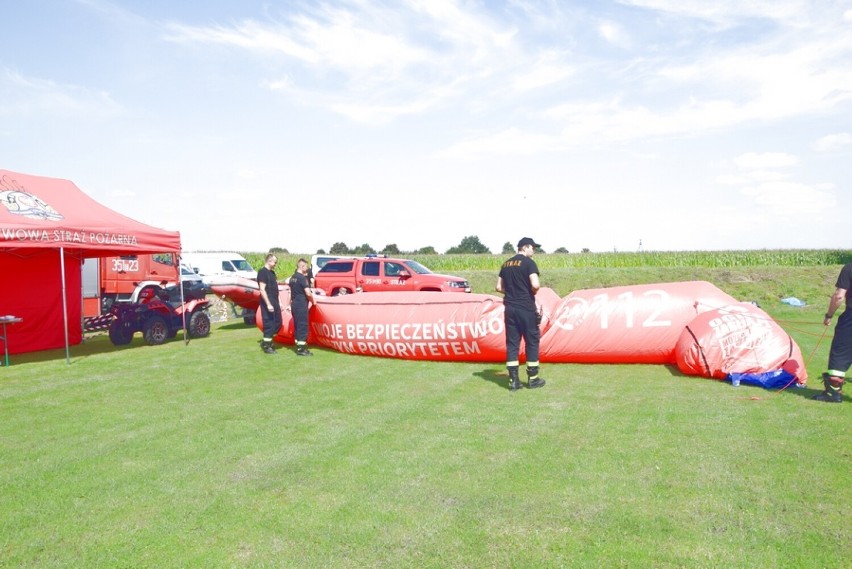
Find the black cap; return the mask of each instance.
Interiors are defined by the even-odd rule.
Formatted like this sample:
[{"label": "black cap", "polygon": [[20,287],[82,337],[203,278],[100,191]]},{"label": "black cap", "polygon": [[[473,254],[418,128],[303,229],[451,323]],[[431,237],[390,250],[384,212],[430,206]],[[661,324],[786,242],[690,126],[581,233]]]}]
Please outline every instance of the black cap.
[{"label": "black cap", "polygon": [[518,243],[517,248],[519,249],[527,245],[531,245],[536,248],[540,248],[542,246],[535,242],[533,238],[527,237],[523,237]]}]

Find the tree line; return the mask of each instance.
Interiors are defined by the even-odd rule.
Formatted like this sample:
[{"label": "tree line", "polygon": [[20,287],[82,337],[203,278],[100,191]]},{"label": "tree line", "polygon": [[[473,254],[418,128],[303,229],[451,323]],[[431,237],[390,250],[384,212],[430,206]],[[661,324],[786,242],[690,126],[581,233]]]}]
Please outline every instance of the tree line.
[{"label": "tree line", "polygon": [[[370,254],[384,254],[389,256],[412,255],[432,255],[439,254],[432,245],[411,251],[403,251],[394,243],[388,244],[383,248],[378,250],[367,243],[351,248],[343,242],[336,242],[326,251],[322,249],[317,250],[315,254],[346,255],[362,256]],[[444,254],[492,254],[489,248],[483,244],[478,236],[465,236],[459,244],[446,250]],[[512,254],[516,252],[516,247],[508,241],[503,244],[501,254]],[[289,254],[286,248],[274,247],[269,250],[273,253]],[[567,248],[559,247],[552,252],[557,253],[568,253]],[[547,253],[543,249],[540,253]],[[587,248],[582,252],[588,252]]]}]

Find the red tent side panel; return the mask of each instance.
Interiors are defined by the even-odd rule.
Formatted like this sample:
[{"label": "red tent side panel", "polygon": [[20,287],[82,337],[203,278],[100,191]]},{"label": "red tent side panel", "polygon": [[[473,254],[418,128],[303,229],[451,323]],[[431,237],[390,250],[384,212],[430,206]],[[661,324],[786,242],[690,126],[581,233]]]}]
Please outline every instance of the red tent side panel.
[{"label": "red tent side panel", "polygon": [[799,347],[791,337],[768,315],[760,308],[749,303],[737,303],[701,314],[688,324],[681,334],[676,346],[676,359],[679,370],[686,374],[718,379],[725,379],[729,373],[760,373],[782,369],[797,377],[798,383],[805,384],[807,373]]},{"label": "red tent side panel", "polygon": [[[65,347],[65,331],[62,306],[62,289],[59,250],[44,250],[26,257],[0,252],[0,264],[3,268],[3,276],[0,280],[0,316],[11,315],[23,318],[22,322],[7,325],[7,338],[9,353],[16,354]],[[69,344],[74,345],[81,343],[81,260],[66,254],[65,263],[65,276],[68,293]]]},{"label": "red tent side panel", "polygon": [[585,363],[650,363],[675,364],[675,345],[685,325],[699,314],[737,301],[710,283],[702,281],[684,282],[628,286],[574,291],[562,300],[542,337],[540,359],[544,362]]}]

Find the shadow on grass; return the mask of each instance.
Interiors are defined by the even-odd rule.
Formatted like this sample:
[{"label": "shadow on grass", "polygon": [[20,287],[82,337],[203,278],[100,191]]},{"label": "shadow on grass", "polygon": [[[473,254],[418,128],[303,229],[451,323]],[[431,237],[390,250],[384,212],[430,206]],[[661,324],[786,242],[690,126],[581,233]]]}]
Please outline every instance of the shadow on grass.
[{"label": "shadow on grass", "polygon": [[[254,324],[248,325],[241,321],[235,321],[225,324],[220,325],[215,329],[224,330],[243,330],[253,328],[258,329]],[[260,332],[259,328],[257,332]]]},{"label": "shadow on grass", "polygon": [[[76,360],[94,355],[112,352],[121,349],[130,349],[136,346],[145,346],[144,340],[135,338],[133,342],[120,348],[113,345],[105,335],[86,336],[82,343],[70,346],[68,352],[72,364]],[[66,360],[66,351],[64,347],[55,349],[12,355],[10,355],[10,362],[11,366],[34,363]]]},{"label": "shadow on grass", "polygon": [[[140,333],[134,334],[133,340],[129,344],[121,346],[114,346],[105,332],[87,333],[80,344],[70,346],[67,355],[65,347],[53,349],[19,354],[10,354],[10,367],[30,363],[37,363],[61,361],[69,357],[69,363],[73,364],[77,361],[93,356],[141,348],[150,348]],[[176,338],[167,340],[166,343],[185,343],[179,334]],[[190,345],[197,340],[190,340]],[[199,337],[198,342],[204,339]]]},{"label": "shadow on grass", "polygon": [[[791,388],[784,390],[790,393],[809,400],[813,398],[814,396],[823,392],[823,388],[816,388],[816,389],[808,387],[800,388]],[[852,401],[849,395],[844,393],[843,398],[843,402],[846,403]],[[825,403],[823,402],[813,401],[816,403]]]},{"label": "shadow on grass", "polygon": [[509,386],[508,373],[504,370],[484,370],[471,374],[479,378],[492,383],[501,388],[508,390]]}]

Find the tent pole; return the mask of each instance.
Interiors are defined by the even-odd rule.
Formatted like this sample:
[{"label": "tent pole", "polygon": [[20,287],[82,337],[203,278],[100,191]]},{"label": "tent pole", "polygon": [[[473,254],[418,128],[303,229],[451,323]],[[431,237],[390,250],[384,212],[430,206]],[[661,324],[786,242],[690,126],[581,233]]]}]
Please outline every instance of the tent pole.
[{"label": "tent pole", "polygon": [[66,291],[65,269],[64,252],[64,247],[60,247],[60,259],[61,279],[62,299],[63,311],[64,333],[66,353],[66,361],[70,366],[69,332],[68,334],[68,321]]},{"label": "tent pole", "polygon": [[180,254],[175,254],[173,258],[174,258],[177,265],[178,281],[178,285],[180,290],[180,294],[182,310],[182,321],[184,341],[186,347],[189,343],[189,337],[187,329],[186,320],[184,289],[182,282],[181,265],[181,258]]}]

